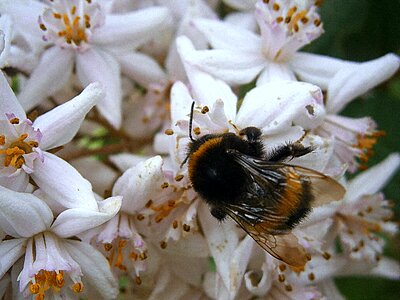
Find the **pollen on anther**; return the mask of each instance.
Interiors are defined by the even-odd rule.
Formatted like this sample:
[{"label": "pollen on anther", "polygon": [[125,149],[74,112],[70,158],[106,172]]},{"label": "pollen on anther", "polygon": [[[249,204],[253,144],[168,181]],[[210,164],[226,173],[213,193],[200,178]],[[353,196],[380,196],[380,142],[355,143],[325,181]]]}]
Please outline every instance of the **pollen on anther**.
[{"label": "pollen on anther", "polygon": [[0,135],[0,145],[4,145],[5,143],[5,136],[4,135]]},{"label": "pollen on anther", "polygon": [[281,274],[279,274],[278,277],[278,281],[280,282],[284,282],[286,278],[285,279],[285,275]]},{"label": "pollen on anther", "polygon": [[142,281],[140,277],[141,276],[136,276],[135,281],[135,282],[137,285],[141,285]]},{"label": "pollen on anther", "polygon": [[137,220],[141,221],[145,219],[145,216],[141,214],[138,214],[136,218],[137,218]]},{"label": "pollen on anther", "polygon": [[178,226],[178,221],[176,220],[174,220],[172,224],[172,226],[175,230]]},{"label": "pollen on anther", "polygon": [[278,3],[274,3],[273,6],[273,10],[278,11],[279,11],[280,7]]},{"label": "pollen on anther", "polygon": [[324,259],[329,260],[331,258],[331,254],[327,252],[324,252],[322,256],[323,256]]},{"label": "pollen on anther", "polygon": [[84,290],[84,286],[83,283],[79,282],[75,282],[77,283],[73,284],[72,289],[75,293],[80,293]]},{"label": "pollen on anther", "polygon": [[201,131],[199,127],[195,127],[193,130],[193,132],[197,135],[198,135],[202,132]]},{"label": "pollen on anther", "polygon": [[201,111],[202,114],[207,114],[205,113],[209,112],[209,110],[208,106],[204,106]]},{"label": "pollen on anther", "polygon": [[289,284],[287,285],[285,285],[285,290],[289,292],[293,291],[293,289],[291,285]]},{"label": "pollen on anther", "polygon": [[160,247],[163,249],[165,249],[167,246],[167,242],[165,241],[161,241],[160,243]]},{"label": "pollen on anther", "polygon": [[148,201],[145,205],[146,208],[150,208],[152,206],[153,202],[151,199],[149,200]]},{"label": "pollen on anther", "polygon": [[40,289],[40,285],[37,283],[33,284],[35,283],[30,283],[29,288],[30,293],[33,294],[38,294]]},{"label": "pollen on anther", "polygon": [[169,187],[169,183],[165,182],[161,185],[162,190],[163,189],[168,188]]},{"label": "pollen on anther", "polygon": [[315,279],[315,274],[311,272],[311,273],[308,274],[308,278],[310,281],[314,281]]},{"label": "pollen on anther", "polygon": [[19,124],[20,121],[19,118],[16,117],[11,119],[8,121],[12,124]]},{"label": "pollen on anther", "polygon": [[173,135],[174,133],[175,132],[171,129],[166,129],[164,133],[167,135]]},{"label": "pollen on anther", "polygon": [[190,230],[190,226],[186,224],[182,224],[184,225],[182,227],[185,232],[189,232]]},{"label": "pollen on anther", "polygon": [[46,31],[47,29],[47,27],[42,23],[41,22],[39,26],[42,31]]},{"label": "pollen on anther", "polygon": [[179,182],[180,181],[184,178],[184,175],[180,174],[179,174],[175,176],[175,180]]},{"label": "pollen on anther", "polygon": [[282,264],[279,265],[279,269],[282,273],[283,272],[286,270],[286,265]]}]

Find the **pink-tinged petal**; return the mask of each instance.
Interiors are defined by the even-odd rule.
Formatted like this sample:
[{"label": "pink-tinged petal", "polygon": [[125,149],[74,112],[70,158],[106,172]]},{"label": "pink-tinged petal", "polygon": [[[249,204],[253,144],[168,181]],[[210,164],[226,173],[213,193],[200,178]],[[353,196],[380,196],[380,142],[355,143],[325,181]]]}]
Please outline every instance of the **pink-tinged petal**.
[{"label": "pink-tinged petal", "polygon": [[26,115],[24,110],[17,99],[8,82],[3,73],[0,70],[0,100],[1,98],[0,105],[0,120],[7,120],[6,114],[10,114],[10,113],[14,114],[17,118],[21,119],[26,119]]},{"label": "pink-tinged petal", "polygon": [[84,285],[88,284],[88,291],[90,295],[89,299],[115,299],[118,294],[118,284],[111,271],[108,262],[102,254],[90,245],[82,242],[69,240],[65,242],[64,245],[66,249],[71,256],[79,265],[84,276],[82,278]]},{"label": "pink-tinged petal", "polygon": [[104,25],[96,30],[91,38],[91,43],[101,45],[118,48],[124,47],[128,50],[133,49],[143,44],[155,36],[160,28],[168,21],[169,14],[168,9],[161,7],[151,7],[129,13],[123,14],[107,15],[106,21]]},{"label": "pink-tinged petal", "polygon": [[168,78],[165,73],[157,62],[149,56],[138,52],[131,52],[118,55],[118,60],[121,65],[121,70],[123,74],[129,77],[142,86],[148,88],[151,83],[164,81]]},{"label": "pink-tinged petal", "polygon": [[224,18],[224,22],[226,22],[240,27],[248,30],[254,32],[257,30],[257,23],[254,17],[254,14],[250,12],[234,12],[229,14]]},{"label": "pink-tinged petal", "polygon": [[341,111],[349,102],[390,78],[399,68],[400,64],[400,57],[394,54],[388,54],[377,59],[358,64],[350,63],[339,71],[336,74],[330,81],[328,87],[328,92],[327,111],[334,113]]},{"label": "pink-tinged petal", "polygon": [[110,124],[116,128],[120,127],[122,119],[122,110],[121,106],[122,100],[121,82],[120,73],[120,66],[117,60],[112,55],[97,48],[92,48],[78,55],[77,56],[77,74],[79,79],[84,86],[96,81],[101,83],[106,93],[105,97],[98,103],[96,107],[102,115]]},{"label": "pink-tinged petal", "polygon": [[26,239],[13,239],[11,240],[7,240],[0,242],[0,277],[1,279],[4,275],[10,268],[25,252]]},{"label": "pink-tinged petal", "polygon": [[1,36],[0,41],[0,67],[3,68],[7,66],[8,66],[8,57],[10,50],[11,45],[11,41],[13,34],[13,23],[11,17],[8,15],[1,15],[0,18],[0,28],[1,28],[0,32]]},{"label": "pink-tinged petal", "polygon": [[9,235],[15,237],[30,237],[37,233],[47,230],[53,220],[53,215],[49,207],[41,200],[32,194],[15,192],[0,186],[0,228]]},{"label": "pink-tinged petal", "polygon": [[93,106],[104,98],[105,94],[103,89],[99,83],[92,83],[83,90],[82,93],[71,100],[38,117],[33,123],[33,127],[39,129],[43,136],[40,143],[40,148],[44,150],[54,148],[65,144],[71,141],[79,129],[86,115]]},{"label": "pink-tinged petal", "polygon": [[178,121],[188,119],[188,115],[190,112],[191,105],[194,100],[191,96],[188,89],[182,82],[179,81],[174,83],[171,90],[171,123],[174,127]]},{"label": "pink-tinged petal", "polygon": [[261,38],[254,33],[248,30],[242,28],[238,26],[234,26],[231,24],[215,20],[205,19],[195,19],[193,22],[196,28],[200,30],[206,37],[209,41],[213,48],[220,49],[226,49],[234,51],[238,51],[245,55],[247,55],[242,52],[261,52]]},{"label": "pink-tinged petal", "polygon": [[232,257],[239,244],[238,237],[235,228],[235,224],[229,220],[222,223],[219,223],[211,214],[208,208],[204,203],[199,208],[199,219],[212,256],[213,257],[217,267],[217,271],[221,277],[226,288],[231,292],[233,292],[232,287],[233,289],[232,283],[234,282],[231,277],[231,273],[230,266],[232,261]]},{"label": "pink-tinged petal", "polygon": [[256,84],[256,86],[260,86],[266,83],[274,81],[291,81],[289,80],[295,81],[296,79],[295,75],[286,63],[277,63],[270,61],[265,67],[258,78]]},{"label": "pink-tinged petal", "polygon": [[92,187],[89,181],[82,177],[70,164],[53,154],[46,152],[43,153],[44,158],[43,162],[38,160],[35,161],[35,172],[31,174],[32,177],[35,182],[42,190],[46,194],[55,201],[67,208],[79,208],[97,211],[98,207],[92,191]]},{"label": "pink-tinged petal", "polygon": [[104,195],[105,191],[110,190],[113,184],[119,175],[116,171],[108,166],[98,159],[94,157],[85,157],[83,158],[77,159],[70,162],[84,178],[88,179],[92,185],[93,191],[100,195]]},{"label": "pink-tinged petal", "polygon": [[144,161],[150,158],[149,156],[137,155],[129,153],[119,153],[121,154],[112,155],[109,157],[110,161],[121,171],[124,172],[130,168],[135,166],[139,163]]},{"label": "pink-tinged petal", "polygon": [[188,62],[191,56],[195,50],[191,41],[186,36],[181,36],[176,40],[178,51],[184,63],[184,66],[192,88],[192,92],[193,96],[200,104],[212,107],[214,103],[217,99],[221,99],[224,103],[225,112],[228,119],[233,120],[236,114],[236,109],[237,97],[226,83],[220,80],[214,78],[210,75],[204,72],[199,70]]},{"label": "pink-tinged petal", "polygon": [[359,175],[350,181],[347,188],[348,200],[352,200],[356,201],[363,195],[371,195],[376,193],[382,189],[387,183],[395,173],[398,169],[400,165],[400,153],[395,153],[388,156],[385,160],[369,169],[363,172]]},{"label": "pink-tinged petal", "polygon": [[246,94],[241,107],[238,113],[235,124],[242,128],[249,126],[255,126],[261,128],[264,134],[275,134],[289,129],[293,124],[298,125],[306,129],[311,129],[317,127],[323,120],[325,113],[323,102],[323,97],[321,91],[317,86],[306,83],[293,81],[279,81],[265,84],[252,90]]},{"label": "pink-tinged petal", "polygon": [[38,66],[34,70],[18,96],[18,98],[22,106],[25,110],[29,110],[37,105],[47,97],[58,91],[65,86],[72,73],[74,62],[74,52],[68,49],[63,49],[54,46],[46,50],[42,55]]},{"label": "pink-tinged petal", "polygon": [[145,207],[145,205],[160,189],[161,184],[163,183],[164,178],[162,170],[162,166],[163,162],[161,156],[156,156],[140,163],[124,172],[124,173],[117,181],[114,186],[112,193],[114,195],[119,195],[123,196],[123,201],[121,210],[130,214],[136,213]]},{"label": "pink-tinged petal", "polygon": [[261,71],[265,67],[266,63],[265,59],[262,57],[261,53],[253,52],[255,53],[246,53],[228,49],[218,49],[212,50],[194,51],[192,54],[187,56],[186,62],[193,65],[206,72],[218,78],[222,79],[227,83],[233,85],[245,84],[251,82]]},{"label": "pink-tinged petal", "polygon": [[37,39],[42,35],[42,31],[41,31],[37,22],[38,17],[44,10],[47,6],[46,4],[39,1],[33,0],[14,0],[12,1],[0,1],[0,13],[10,15],[16,20],[15,25],[18,26],[16,29],[28,35],[34,35]]},{"label": "pink-tinged petal", "polygon": [[327,89],[330,82],[335,75],[340,69],[345,67],[348,63],[343,60],[326,56],[315,54],[298,52],[294,54],[294,55],[290,63],[291,66],[298,77],[303,81],[312,83],[320,87],[324,90]]},{"label": "pink-tinged petal", "polygon": [[1,170],[0,177],[0,186],[2,186],[17,192],[25,192],[29,182],[29,175],[25,172],[24,172],[22,168],[17,170],[11,174],[7,172],[9,168],[4,168]]},{"label": "pink-tinged petal", "polygon": [[115,197],[111,197],[101,202],[101,207],[99,207],[99,211],[90,210],[79,208],[69,209],[64,211],[59,215],[51,226],[51,230],[60,237],[65,238],[80,234],[85,231],[96,227],[108,221],[116,215],[121,207],[121,202],[122,198],[120,195]]}]

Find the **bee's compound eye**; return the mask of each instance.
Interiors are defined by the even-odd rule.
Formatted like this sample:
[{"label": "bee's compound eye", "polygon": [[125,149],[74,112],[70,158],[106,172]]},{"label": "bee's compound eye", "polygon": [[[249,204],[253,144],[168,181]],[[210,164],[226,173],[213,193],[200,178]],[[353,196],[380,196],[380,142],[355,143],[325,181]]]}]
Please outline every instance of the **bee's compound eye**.
[{"label": "bee's compound eye", "polygon": [[240,137],[241,136],[246,136],[247,140],[250,141],[256,141],[260,138],[261,134],[262,134],[260,129],[256,127],[247,127],[243,129],[239,132]]},{"label": "bee's compound eye", "polygon": [[226,217],[226,213],[222,210],[216,207],[212,207],[210,211],[212,215],[213,216],[217,219],[221,221],[222,220]]}]

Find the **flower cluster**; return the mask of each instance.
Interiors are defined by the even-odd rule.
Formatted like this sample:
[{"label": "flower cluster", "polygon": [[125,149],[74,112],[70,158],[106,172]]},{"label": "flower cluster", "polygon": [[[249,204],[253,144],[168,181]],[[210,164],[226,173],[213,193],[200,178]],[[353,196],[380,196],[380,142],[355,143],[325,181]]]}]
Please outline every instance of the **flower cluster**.
[{"label": "flower cluster", "polygon": [[[400,154],[394,153],[379,164],[366,170],[366,163],[381,132],[372,117],[353,118],[340,115],[340,111],[351,101],[388,79],[400,68],[400,58],[394,54],[359,63],[299,51],[323,34],[323,21],[318,13],[320,1],[202,0],[184,1],[162,0],[139,1],[115,0],[13,0],[0,3],[0,299],[115,299],[122,293],[133,299],[337,299],[342,298],[333,281],[336,276],[372,274],[394,279],[400,279],[400,264],[383,255],[384,236],[398,232],[397,224],[392,220],[391,204],[380,191],[400,166]],[[229,133],[246,140],[241,131],[249,127],[259,128],[263,152],[270,154],[291,143],[311,152],[282,162],[330,181],[343,188],[343,195],[338,192],[336,201],[326,201],[323,189],[313,209],[285,234],[287,239],[272,235],[277,252],[264,250],[229,217],[220,223],[194,188],[188,165],[188,145],[208,134],[221,135]],[[307,263],[299,269],[290,264],[299,248],[307,253]],[[285,203],[290,203],[300,191],[287,192]],[[286,250],[281,252],[279,241],[287,241]],[[227,13],[222,18],[221,7],[229,8]],[[288,256],[271,255],[278,252]]]}]

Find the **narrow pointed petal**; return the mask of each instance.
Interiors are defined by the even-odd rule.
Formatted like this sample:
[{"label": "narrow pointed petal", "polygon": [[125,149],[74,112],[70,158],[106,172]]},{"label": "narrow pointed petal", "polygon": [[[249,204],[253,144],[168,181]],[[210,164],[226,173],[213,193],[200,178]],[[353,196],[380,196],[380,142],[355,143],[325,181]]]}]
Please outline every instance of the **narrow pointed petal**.
[{"label": "narrow pointed petal", "polygon": [[120,67],[118,61],[111,55],[97,48],[92,48],[78,55],[77,56],[77,75],[83,86],[86,86],[93,82],[97,81],[101,83],[106,93],[105,97],[98,103],[96,107],[104,118],[113,126],[118,129],[121,125],[122,117],[122,110],[121,106],[122,100],[121,82],[120,73]]},{"label": "narrow pointed petal", "polygon": [[200,30],[206,37],[214,49],[227,49],[235,51],[246,52],[259,52],[261,48],[261,44],[262,42],[261,38],[254,33],[250,31],[237,26],[232,26],[232,24],[227,23],[215,20],[205,19],[195,19],[193,22],[196,28]]},{"label": "narrow pointed petal", "polygon": [[249,83],[259,74],[266,64],[265,58],[262,57],[260,53],[250,53],[240,52],[228,49],[218,49],[214,50],[195,51],[190,55],[187,56],[187,62],[212,75],[223,80],[229,84],[234,85]]},{"label": "narrow pointed petal", "polygon": [[114,186],[112,193],[114,195],[119,195],[123,196],[122,211],[133,214],[144,208],[145,204],[150,200],[159,189],[164,179],[162,171],[162,166],[163,162],[161,156],[156,156],[140,163],[124,172],[124,173],[117,181]]},{"label": "narrow pointed petal", "polygon": [[7,120],[6,113],[13,113],[17,118],[21,119],[25,119],[26,115],[24,110],[17,99],[8,82],[3,73],[0,70],[0,100],[1,98],[0,105],[0,120]]},{"label": "narrow pointed petal", "polygon": [[33,71],[18,97],[19,100],[22,106],[25,110],[29,110],[37,105],[47,97],[60,90],[66,84],[72,73],[74,57],[74,53],[68,49],[63,49],[53,46],[43,53],[38,66]]},{"label": "narrow pointed petal", "polygon": [[169,13],[165,7],[151,7],[129,13],[123,14],[107,15],[106,22],[104,25],[96,30],[91,38],[91,42],[98,45],[102,45],[111,47],[115,46],[116,47],[122,45],[128,49],[133,49],[141,45],[155,36],[158,31],[168,20]]},{"label": "narrow pointed petal", "polygon": [[221,277],[226,288],[231,292],[232,283],[232,279],[230,276],[230,266],[233,254],[238,246],[239,241],[235,229],[235,223],[228,221],[219,224],[216,219],[212,217],[208,208],[206,205],[200,205],[199,210],[199,216],[202,228],[208,244],[211,254],[215,261],[217,267],[217,271]]},{"label": "narrow pointed petal", "polygon": [[229,14],[224,18],[224,22],[226,22],[240,27],[248,30],[254,32],[257,30],[257,23],[254,17],[254,14],[250,12],[234,12]]},{"label": "narrow pointed petal", "polygon": [[149,56],[138,52],[132,52],[130,53],[125,53],[117,57],[121,65],[121,69],[122,73],[126,75],[142,86],[148,88],[151,83],[160,82],[168,79],[165,73],[156,61]]},{"label": "narrow pointed petal", "polygon": [[116,197],[111,197],[104,201],[102,209],[100,211],[96,211],[78,208],[70,209],[66,210],[59,215],[51,226],[51,230],[55,233],[61,238],[65,238],[80,234],[85,231],[96,227],[106,222],[115,216],[115,215],[119,210],[121,206],[121,202],[122,198],[120,195]]},{"label": "narrow pointed petal", "polygon": [[349,63],[343,60],[326,56],[315,54],[300,52],[296,52],[290,62],[291,66],[298,77],[303,81],[312,83],[320,87],[321,89],[326,90],[328,87],[330,81],[340,69],[345,67]]},{"label": "narrow pointed petal", "polygon": [[399,68],[400,64],[400,57],[394,54],[388,54],[377,59],[362,63],[356,64],[350,64],[342,69],[330,80],[328,88],[328,93],[327,110],[332,113],[340,112],[349,102],[390,78]]},{"label": "narrow pointed petal", "polygon": [[191,55],[195,50],[191,41],[186,36],[181,36],[176,40],[178,51],[184,63],[184,66],[192,88],[192,93],[194,98],[199,101],[199,103],[212,107],[214,103],[217,99],[221,99],[224,103],[225,113],[229,120],[233,120],[236,114],[236,108],[237,98],[228,85],[221,80],[216,79],[204,72],[199,70],[195,67],[190,65],[188,62]]},{"label": "narrow pointed petal", "polygon": [[37,233],[47,230],[53,220],[53,215],[49,207],[41,200],[32,194],[26,193],[21,193],[10,190],[0,186],[0,228],[9,235],[15,237],[30,237]]},{"label": "narrow pointed petal", "polygon": [[0,242],[0,277],[1,279],[4,275],[15,262],[25,253],[25,249],[26,239],[15,239],[11,240],[7,240]]},{"label": "narrow pointed petal", "polygon": [[36,183],[47,195],[67,208],[80,208],[97,211],[98,206],[93,194],[91,184],[78,173],[77,170],[65,161],[53,154],[46,152],[43,153],[44,159],[43,163],[36,159],[35,172],[30,175]]},{"label": "narrow pointed petal", "polygon": [[43,150],[51,149],[65,144],[72,140],[79,129],[86,115],[93,106],[104,98],[105,94],[100,84],[98,83],[93,83],[84,89],[80,95],[65,103],[38,117],[34,122],[33,127],[39,129],[43,136],[41,140],[40,147]]},{"label": "narrow pointed petal", "polygon": [[0,17],[1,39],[2,46],[0,48],[0,67],[3,68],[7,66],[8,66],[8,56],[10,52],[11,42],[12,37],[13,33],[13,23],[11,17],[8,15],[1,15]]},{"label": "narrow pointed petal", "polygon": [[16,171],[11,175],[6,174],[2,174],[2,176],[0,176],[0,186],[1,186],[5,187],[14,191],[23,192],[25,192],[29,182],[29,175],[21,168]]},{"label": "narrow pointed petal", "polygon": [[[71,256],[79,265],[84,275],[83,279],[85,284],[89,285],[89,289],[93,294],[101,299],[115,299],[118,294],[118,284],[111,271],[108,262],[102,254],[90,245],[82,242],[70,240],[64,243],[66,249]],[[97,298],[89,297],[92,299],[99,299]]]},{"label": "narrow pointed petal", "polygon": [[395,173],[398,169],[400,165],[400,153],[395,153],[388,156],[385,160],[369,169],[363,172],[359,175],[349,182],[349,185],[347,189],[347,194],[351,195],[351,199],[355,201],[359,199],[363,195],[371,195],[376,193],[382,189],[387,183]]}]

